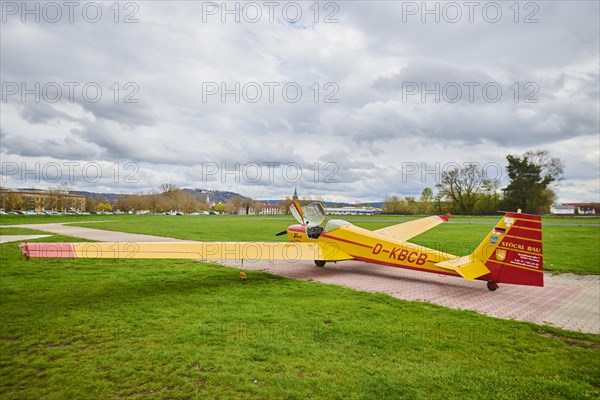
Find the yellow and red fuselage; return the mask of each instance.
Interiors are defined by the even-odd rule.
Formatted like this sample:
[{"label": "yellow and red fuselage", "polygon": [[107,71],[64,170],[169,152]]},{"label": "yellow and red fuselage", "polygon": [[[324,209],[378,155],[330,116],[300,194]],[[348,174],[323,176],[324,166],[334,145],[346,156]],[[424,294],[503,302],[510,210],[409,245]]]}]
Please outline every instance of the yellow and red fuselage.
[{"label": "yellow and red fuselage", "polygon": [[[477,248],[461,243],[446,243],[447,248],[458,249],[464,254],[468,254],[484,263],[490,272],[476,279],[492,282],[499,282],[538,286],[543,286],[543,266],[541,224],[541,217],[534,215],[518,213],[507,213]],[[334,249],[339,261],[339,253],[347,254],[347,259],[353,259],[369,263],[446,275],[459,276],[457,272],[435,265],[441,262],[458,259],[459,256],[407,242],[403,242],[348,223],[330,232],[325,231],[316,239],[312,239],[307,236],[304,225],[293,225],[288,228],[288,235],[291,241],[300,242],[317,242],[324,248]]]}]

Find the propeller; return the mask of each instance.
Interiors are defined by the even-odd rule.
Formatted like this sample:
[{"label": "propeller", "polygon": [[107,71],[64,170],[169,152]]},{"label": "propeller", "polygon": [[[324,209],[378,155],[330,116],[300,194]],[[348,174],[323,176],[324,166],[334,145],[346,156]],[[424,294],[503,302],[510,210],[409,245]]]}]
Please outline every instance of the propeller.
[{"label": "propeller", "polygon": [[275,236],[279,236],[287,234],[287,230],[283,230],[285,231],[282,231],[276,234]]}]

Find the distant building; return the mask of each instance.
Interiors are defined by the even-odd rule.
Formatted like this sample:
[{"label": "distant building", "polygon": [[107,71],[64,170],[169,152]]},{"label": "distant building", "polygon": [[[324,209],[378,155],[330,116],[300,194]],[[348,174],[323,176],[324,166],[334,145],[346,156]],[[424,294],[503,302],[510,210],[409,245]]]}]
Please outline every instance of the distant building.
[{"label": "distant building", "polygon": [[596,203],[563,203],[563,204],[551,206],[550,211],[552,214],[559,215],[576,215],[574,214],[583,215],[594,215],[598,214],[598,209],[600,208],[600,204]]},{"label": "distant building", "polygon": [[554,205],[550,207],[550,211],[552,214],[559,215],[574,215],[576,210],[576,208],[572,206],[560,205]]},{"label": "distant building", "polygon": [[216,205],[215,201],[211,201],[210,196],[207,192],[206,197],[206,204],[209,209],[214,207]]},{"label": "distant building", "polygon": [[326,207],[325,210],[327,215],[373,215],[381,213],[381,209],[377,207],[353,207],[350,206],[346,207]]},{"label": "distant building", "polygon": [[596,209],[600,207],[599,206],[598,204],[590,203],[564,203],[563,206],[575,207],[576,209],[577,214],[584,215],[592,215],[596,214]]},{"label": "distant building", "polygon": [[282,214],[282,210],[279,205],[273,204],[264,204],[263,206],[262,204],[262,209],[259,214],[262,215],[280,215]]},{"label": "distant building", "polygon": [[86,207],[86,198],[83,196],[63,192],[32,189],[25,190],[15,189],[3,190],[0,193],[0,207],[6,211],[17,210],[52,211],[84,211]]},{"label": "distant building", "polygon": [[[279,205],[269,204],[261,204],[261,209],[257,214],[254,207],[250,206],[248,210],[248,215],[279,215],[283,213]],[[246,207],[240,207],[238,211],[238,215],[246,215]]]}]

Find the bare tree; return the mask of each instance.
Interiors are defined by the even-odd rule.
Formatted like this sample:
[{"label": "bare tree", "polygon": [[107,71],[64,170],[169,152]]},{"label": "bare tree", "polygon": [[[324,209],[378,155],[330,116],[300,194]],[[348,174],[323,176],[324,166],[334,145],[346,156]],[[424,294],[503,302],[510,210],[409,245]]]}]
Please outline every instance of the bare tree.
[{"label": "bare tree", "polygon": [[242,198],[239,196],[232,196],[227,202],[225,206],[225,208],[226,212],[230,214],[234,214],[238,213],[240,208],[241,208],[242,202]]},{"label": "bare tree", "polygon": [[452,202],[457,209],[463,214],[468,215],[472,214],[476,203],[482,193],[487,180],[486,173],[474,164],[470,164],[464,167],[457,167],[443,172],[441,182],[436,185],[441,195]]},{"label": "bare tree", "polygon": [[392,196],[390,197],[386,197],[383,204],[382,208],[382,212],[385,214],[398,214],[400,213],[401,205],[401,201],[398,196]]},{"label": "bare tree", "polygon": [[541,150],[537,150],[527,151],[523,156],[529,160],[529,162],[540,167],[542,180],[551,183],[557,183],[562,180],[565,167],[565,165],[563,161],[557,157],[553,157],[548,150]]},{"label": "bare tree", "polygon": [[262,212],[263,208],[263,203],[262,203],[258,201],[254,201],[252,204],[252,207],[255,213],[255,214],[259,214]]},{"label": "bare tree", "polygon": [[289,214],[289,208],[293,201],[293,200],[288,197],[286,197],[286,199],[281,201],[279,204],[279,207],[284,214]]},{"label": "bare tree", "polygon": [[60,193],[65,194],[69,194],[72,189],[68,182],[63,182],[57,187],[57,191]]},{"label": "bare tree", "polygon": [[253,204],[254,203],[252,199],[248,198],[246,198],[242,200],[242,206],[245,210],[247,216],[248,215],[250,214],[250,209],[252,208]]},{"label": "bare tree", "polygon": [[162,185],[161,183],[160,189],[161,193],[165,194],[169,194],[177,190],[178,190],[177,186],[173,184],[169,183],[163,183]]},{"label": "bare tree", "polygon": [[4,211],[18,210],[22,209],[23,205],[23,198],[19,194],[8,191],[2,191],[2,208],[6,209]]},{"label": "bare tree", "polygon": [[179,205],[181,211],[188,213],[195,212],[199,210],[200,206],[198,199],[191,193],[179,190],[177,194],[178,201]]},{"label": "bare tree", "polygon": [[427,187],[422,191],[419,201],[421,210],[426,214],[429,213],[430,206],[433,199],[433,192],[431,188]]}]

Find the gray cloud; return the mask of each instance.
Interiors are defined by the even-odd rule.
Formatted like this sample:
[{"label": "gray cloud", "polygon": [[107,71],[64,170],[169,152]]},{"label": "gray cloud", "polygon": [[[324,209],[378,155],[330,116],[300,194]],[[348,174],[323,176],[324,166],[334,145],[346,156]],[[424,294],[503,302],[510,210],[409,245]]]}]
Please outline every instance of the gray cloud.
[{"label": "gray cloud", "polygon": [[96,147],[75,138],[68,136],[61,140],[51,139],[27,140],[17,135],[6,134],[2,136],[2,152],[6,154],[11,154],[28,157],[45,157],[50,155],[54,158],[59,159],[73,160],[88,159],[94,159],[100,155]]},{"label": "gray cloud", "polygon": [[[103,188],[118,190],[147,190],[168,179],[181,186],[212,186],[263,197],[278,196],[296,186],[312,194],[335,198],[380,200],[387,194],[416,194],[433,183],[415,179],[403,181],[402,163],[503,162],[506,154],[520,154],[532,148],[547,148],[567,162],[567,176],[559,195],[566,200],[598,200],[599,189],[590,183],[598,179],[599,49],[598,3],[590,2],[536,2],[538,23],[522,24],[526,9],[522,10],[517,24],[508,3],[500,3],[504,14],[498,23],[486,22],[478,9],[473,23],[464,19],[454,24],[444,20],[421,22],[421,15],[405,15],[406,2],[338,2],[337,23],[324,24],[325,9],[315,24],[309,3],[303,3],[303,19],[297,24],[286,23],[279,14],[271,24],[264,9],[260,23],[220,23],[220,15],[203,22],[201,2],[179,2],[176,7],[162,2],[138,2],[137,24],[114,23],[112,11],[105,7],[102,20],[93,24],[78,18],[73,23],[21,22],[17,17],[2,24],[1,82],[78,84],[73,97],[55,102],[22,100],[19,94],[2,103],[2,160],[34,160],[45,156],[58,160],[101,160],[107,162],[134,162],[144,167],[137,186],[103,184]],[[197,172],[205,163],[232,164],[267,163],[299,163],[307,173],[297,183],[281,179],[271,182],[223,182],[222,178],[203,183]],[[465,91],[459,102],[433,101],[436,96],[405,95],[405,83],[415,83],[429,89],[453,83],[499,84],[504,94],[498,102],[486,101],[479,92],[472,102]],[[256,83],[263,91],[259,102],[249,102],[245,93],[230,94],[202,95],[207,83],[232,88]],[[311,177],[309,166],[335,163],[337,183],[326,183]],[[286,101],[281,87],[291,82],[303,89],[298,102]],[[91,82],[103,89],[98,102],[88,100],[80,89]],[[136,86],[135,103],[124,102],[128,83]],[[265,82],[277,83],[271,102]],[[586,145],[584,158],[580,142],[597,145]]]}]

